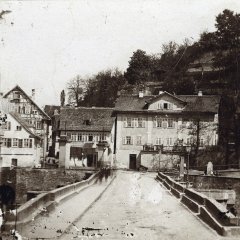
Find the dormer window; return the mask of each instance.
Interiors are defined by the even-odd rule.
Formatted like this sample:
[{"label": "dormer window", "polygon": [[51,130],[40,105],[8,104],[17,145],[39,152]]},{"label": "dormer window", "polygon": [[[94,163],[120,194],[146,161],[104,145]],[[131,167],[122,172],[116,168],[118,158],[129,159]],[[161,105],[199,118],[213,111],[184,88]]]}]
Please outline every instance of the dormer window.
[{"label": "dormer window", "polygon": [[23,130],[22,129],[22,127],[20,126],[16,126],[16,130],[19,131]]},{"label": "dormer window", "polygon": [[168,103],[164,103],[163,106],[164,109],[168,109]]},{"label": "dormer window", "polygon": [[91,119],[86,119],[85,121],[84,119],[84,124],[87,125],[91,125]]}]

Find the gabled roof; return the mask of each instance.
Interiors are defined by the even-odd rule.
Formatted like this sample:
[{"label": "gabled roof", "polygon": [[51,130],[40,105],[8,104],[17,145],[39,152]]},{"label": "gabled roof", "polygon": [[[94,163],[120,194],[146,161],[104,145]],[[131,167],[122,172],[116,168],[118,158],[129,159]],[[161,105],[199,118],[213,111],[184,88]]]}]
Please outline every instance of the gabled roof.
[{"label": "gabled roof", "polygon": [[14,112],[10,112],[9,114],[25,129],[32,137],[40,139],[40,137],[33,132],[29,127],[26,121],[22,118],[21,117],[18,113]]},{"label": "gabled roof", "polygon": [[34,104],[39,111],[40,111],[45,118],[43,119],[50,120],[50,117],[36,104],[28,94],[26,94],[26,93],[20,86],[16,85],[15,87],[6,93],[3,97],[4,98],[6,98],[11,92],[16,90],[22,92],[25,97],[33,104]]},{"label": "gabled roof", "polygon": [[[178,99],[184,103],[185,103],[185,107],[183,108],[182,112],[202,112],[217,113],[218,111],[220,100],[220,96],[212,95],[205,95],[201,96],[193,95],[170,95]],[[144,96],[140,99],[138,95],[122,95],[117,99],[115,107],[115,111],[120,112],[150,112],[155,110],[149,110],[146,106],[157,98],[159,97],[159,95],[155,96],[151,95],[152,96]],[[170,110],[166,110],[166,111],[170,113],[172,111]],[[159,110],[163,113],[164,110]]]},{"label": "gabled roof", "polygon": [[[61,108],[60,115],[60,130],[64,130],[83,131],[111,131],[114,121],[114,117],[112,117],[113,109],[111,108],[88,108],[80,107],[76,108],[70,107],[63,107],[65,108]],[[88,121],[88,124],[86,124],[86,121]]]}]

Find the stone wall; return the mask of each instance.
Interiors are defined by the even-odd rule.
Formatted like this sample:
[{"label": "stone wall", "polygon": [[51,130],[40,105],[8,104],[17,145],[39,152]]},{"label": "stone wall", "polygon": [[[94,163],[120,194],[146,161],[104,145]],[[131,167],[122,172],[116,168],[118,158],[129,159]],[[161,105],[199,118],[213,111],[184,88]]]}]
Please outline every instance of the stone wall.
[{"label": "stone wall", "polygon": [[190,175],[189,178],[190,181],[193,182],[193,188],[198,189],[229,189],[234,190],[236,194],[236,198],[235,207],[237,210],[239,216],[240,214],[240,178],[221,177],[217,176],[199,176]]},{"label": "stone wall", "polygon": [[70,184],[81,181],[81,180],[85,179],[91,175],[91,172],[87,171],[80,170],[66,169],[68,170],[60,169],[42,169],[20,168],[16,168],[11,170],[10,168],[3,168],[1,174],[1,184],[6,184],[11,186],[15,189],[16,193],[16,202],[19,204],[26,202],[27,196],[27,191],[48,191]]}]

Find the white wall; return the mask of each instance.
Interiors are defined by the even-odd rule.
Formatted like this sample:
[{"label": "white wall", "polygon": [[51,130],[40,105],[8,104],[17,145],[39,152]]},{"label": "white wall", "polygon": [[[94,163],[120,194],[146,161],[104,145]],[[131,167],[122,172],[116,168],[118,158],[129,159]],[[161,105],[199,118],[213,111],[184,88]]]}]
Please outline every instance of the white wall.
[{"label": "white wall", "polygon": [[21,131],[16,130],[16,127],[21,125],[9,114],[8,115],[7,121],[11,121],[11,129],[9,130],[4,130],[2,138],[9,138],[14,139],[12,138],[23,139],[32,139],[32,148],[28,148],[22,147],[23,148],[15,147],[8,147],[1,145],[1,147],[2,167],[10,167],[12,159],[17,159],[17,165],[21,167],[31,167],[36,166],[39,164],[40,160],[39,152],[39,148],[38,144],[33,137],[30,137],[30,134],[22,127]]}]

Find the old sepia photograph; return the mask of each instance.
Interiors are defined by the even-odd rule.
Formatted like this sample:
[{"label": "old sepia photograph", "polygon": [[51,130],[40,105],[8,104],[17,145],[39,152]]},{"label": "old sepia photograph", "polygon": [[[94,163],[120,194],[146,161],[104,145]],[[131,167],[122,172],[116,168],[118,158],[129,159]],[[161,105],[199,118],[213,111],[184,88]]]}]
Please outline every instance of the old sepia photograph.
[{"label": "old sepia photograph", "polygon": [[0,0],[0,240],[87,240],[91,239],[110,240],[233,240],[240,239],[240,0],[17,0]]}]

